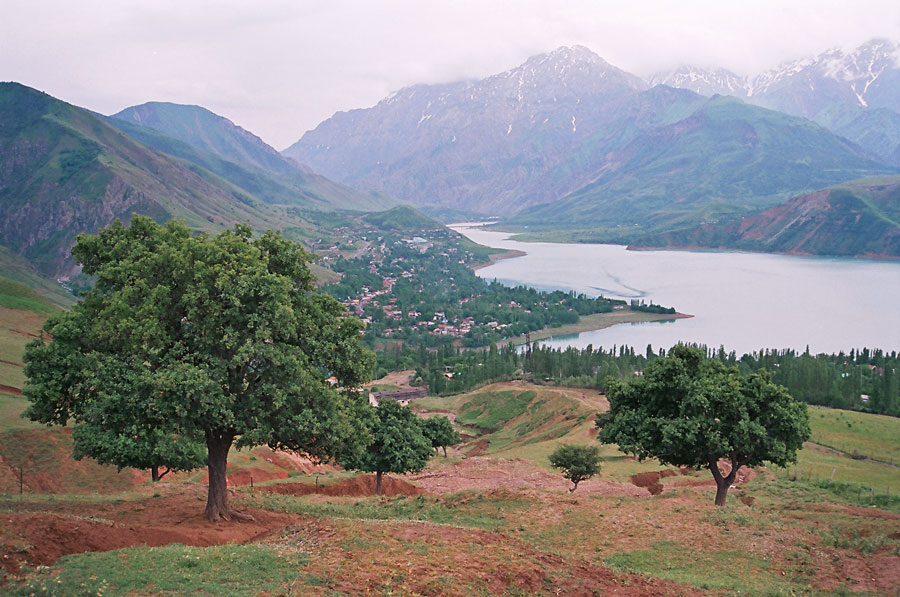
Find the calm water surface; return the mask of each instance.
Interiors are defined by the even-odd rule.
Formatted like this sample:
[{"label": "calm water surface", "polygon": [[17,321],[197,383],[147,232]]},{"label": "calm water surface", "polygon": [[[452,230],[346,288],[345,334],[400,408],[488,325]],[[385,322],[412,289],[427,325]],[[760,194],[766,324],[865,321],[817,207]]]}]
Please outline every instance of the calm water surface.
[{"label": "calm water surface", "polygon": [[525,243],[508,240],[509,234],[462,225],[453,225],[455,229],[482,245],[527,252],[525,257],[502,260],[477,272],[478,276],[511,285],[523,284],[542,289],[560,289],[629,300],[636,298],[672,307],[695,317],[664,323],[626,324],[576,335],[555,337],[543,342],[555,346],[597,347],[627,344],[643,351],[647,345],[667,348],[680,341],[694,342],[744,353],[765,348],[788,348],[833,353],[863,347],[900,350],[900,262],[800,257],[728,252],[658,251],[627,251],[623,246],[549,243]]}]

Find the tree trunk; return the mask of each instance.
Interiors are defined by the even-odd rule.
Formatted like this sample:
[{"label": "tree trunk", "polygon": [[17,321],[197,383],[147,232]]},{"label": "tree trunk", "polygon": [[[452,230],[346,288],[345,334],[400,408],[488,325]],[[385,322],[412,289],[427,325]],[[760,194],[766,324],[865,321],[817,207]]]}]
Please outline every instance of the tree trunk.
[{"label": "tree trunk", "polygon": [[443,453],[445,458],[447,457],[447,453],[446,446],[442,446]]},{"label": "tree trunk", "polygon": [[382,492],[382,478],[383,474],[382,471],[376,471],[376,487],[375,492],[376,496],[380,496]]},{"label": "tree trunk", "polygon": [[727,494],[728,489],[730,485],[725,479],[720,476],[720,478],[716,479],[717,487],[715,501],[715,506],[724,506],[726,502]]},{"label": "tree trunk", "polygon": [[578,483],[579,482],[575,481],[573,483],[573,487],[569,489],[569,492],[573,492],[577,489]]},{"label": "tree trunk", "polygon": [[716,507],[725,505],[727,496],[727,492],[736,477],[737,472],[742,465],[732,460],[731,463],[731,471],[724,477],[718,467],[718,462],[714,460],[709,462],[709,467],[715,479],[717,487],[715,502]]},{"label": "tree trunk", "polygon": [[151,468],[151,474],[153,482],[158,482],[171,470],[168,468],[160,474],[159,470],[159,466],[154,464]]},{"label": "tree trunk", "polygon": [[206,430],[206,440],[208,451],[208,472],[209,480],[208,497],[205,514],[210,522],[217,522],[221,520],[229,521],[233,518],[240,520],[252,520],[251,516],[238,513],[230,509],[228,505],[227,482],[226,478],[227,456],[234,438],[234,433],[218,431]]}]

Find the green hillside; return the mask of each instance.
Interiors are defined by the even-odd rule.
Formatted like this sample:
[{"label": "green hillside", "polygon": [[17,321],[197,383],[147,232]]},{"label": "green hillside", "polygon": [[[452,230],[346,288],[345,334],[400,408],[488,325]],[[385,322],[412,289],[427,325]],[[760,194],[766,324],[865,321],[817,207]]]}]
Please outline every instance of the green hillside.
[{"label": "green hillside", "polygon": [[414,208],[405,206],[398,206],[382,212],[372,213],[364,216],[364,220],[372,225],[387,230],[402,231],[417,231],[442,228],[442,224],[426,216]]},{"label": "green hillside", "polygon": [[558,201],[532,208],[511,219],[510,223],[540,230],[546,228],[599,228],[616,240],[629,240],[651,232],[684,228],[704,222],[715,222],[751,214],[781,202],[802,190],[812,190],[865,176],[894,173],[892,169],[870,159],[854,145],[809,121],[745,104],[733,98],[716,97],[685,119],[641,133],[619,151],[619,159],[593,182]]},{"label": "green hillside", "polygon": [[719,224],[708,224],[641,238],[634,242],[634,246],[649,247],[683,246],[738,249],[753,251],[850,257],[881,257],[900,258],[900,176],[859,180],[795,197],[784,203],[751,217]]},{"label": "green hillside", "polygon": [[161,152],[186,161],[200,176],[205,169],[266,203],[297,206],[309,209],[347,209],[363,211],[383,209],[393,203],[390,199],[359,192],[329,180],[282,156],[258,138],[227,120],[201,107],[154,102],[126,109],[106,119],[108,123],[140,142]]},{"label": "green hillside", "polygon": [[41,274],[54,278],[68,276],[75,271],[68,254],[76,234],[84,231],[93,232],[117,218],[127,220],[133,212],[148,215],[159,221],[178,217],[197,230],[213,230],[231,226],[234,222],[246,222],[257,228],[279,228],[287,224],[303,225],[302,221],[288,216],[283,209],[269,206],[221,178],[151,149],[120,132],[92,113],[16,83],[1,83],[0,88],[0,170],[9,173],[0,187],[0,239],[12,252],[23,257]]}]

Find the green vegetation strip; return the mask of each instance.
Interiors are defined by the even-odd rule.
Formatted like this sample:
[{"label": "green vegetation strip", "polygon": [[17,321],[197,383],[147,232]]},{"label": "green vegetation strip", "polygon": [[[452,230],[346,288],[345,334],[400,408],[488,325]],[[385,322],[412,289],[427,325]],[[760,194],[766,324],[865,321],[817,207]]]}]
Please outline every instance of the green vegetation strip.
[{"label": "green vegetation strip", "polygon": [[661,541],[652,544],[649,549],[618,553],[606,559],[605,564],[630,572],[657,577],[710,590],[726,590],[740,594],[790,595],[802,592],[802,585],[786,586],[783,578],[770,572],[769,562],[757,556],[741,551],[707,551],[688,549],[673,541]]},{"label": "green vegetation strip", "polygon": [[287,593],[298,576],[298,570],[307,564],[308,558],[302,553],[285,553],[272,547],[260,545],[230,545],[202,548],[174,544],[165,547],[147,548],[132,548],[107,552],[77,554],[62,558],[51,568],[32,572],[22,582],[6,587],[12,595],[57,595],[61,596],[115,594],[180,594],[234,596]]},{"label": "green vegetation strip", "polygon": [[476,426],[484,430],[495,431],[501,428],[503,424],[526,412],[529,404],[536,394],[533,390],[519,393],[511,391],[500,391],[498,392],[485,392],[476,394],[468,401],[464,405],[457,419],[460,423]]}]

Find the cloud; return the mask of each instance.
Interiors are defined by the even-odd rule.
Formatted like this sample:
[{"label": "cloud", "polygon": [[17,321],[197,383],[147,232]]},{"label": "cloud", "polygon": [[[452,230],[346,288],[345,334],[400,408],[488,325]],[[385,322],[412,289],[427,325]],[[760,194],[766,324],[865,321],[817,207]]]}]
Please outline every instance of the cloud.
[{"label": "cloud", "polygon": [[65,100],[106,114],[150,99],[199,104],[227,117],[281,149],[336,111],[370,106],[392,91],[416,83],[433,83],[484,77],[514,67],[532,55],[564,45],[584,44],[617,66],[644,76],[682,63],[723,66],[742,74],[753,74],[789,59],[817,53],[834,45],[853,46],[875,36],[900,39],[900,3],[876,0],[855,2],[758,0],[750,3],[645,0],[638,2],[511,0],[434,2],[403,0],[327,0],[243,2],[158,0],[153,2],[7,0],[0,29],[0,77],[37,87]]}]

